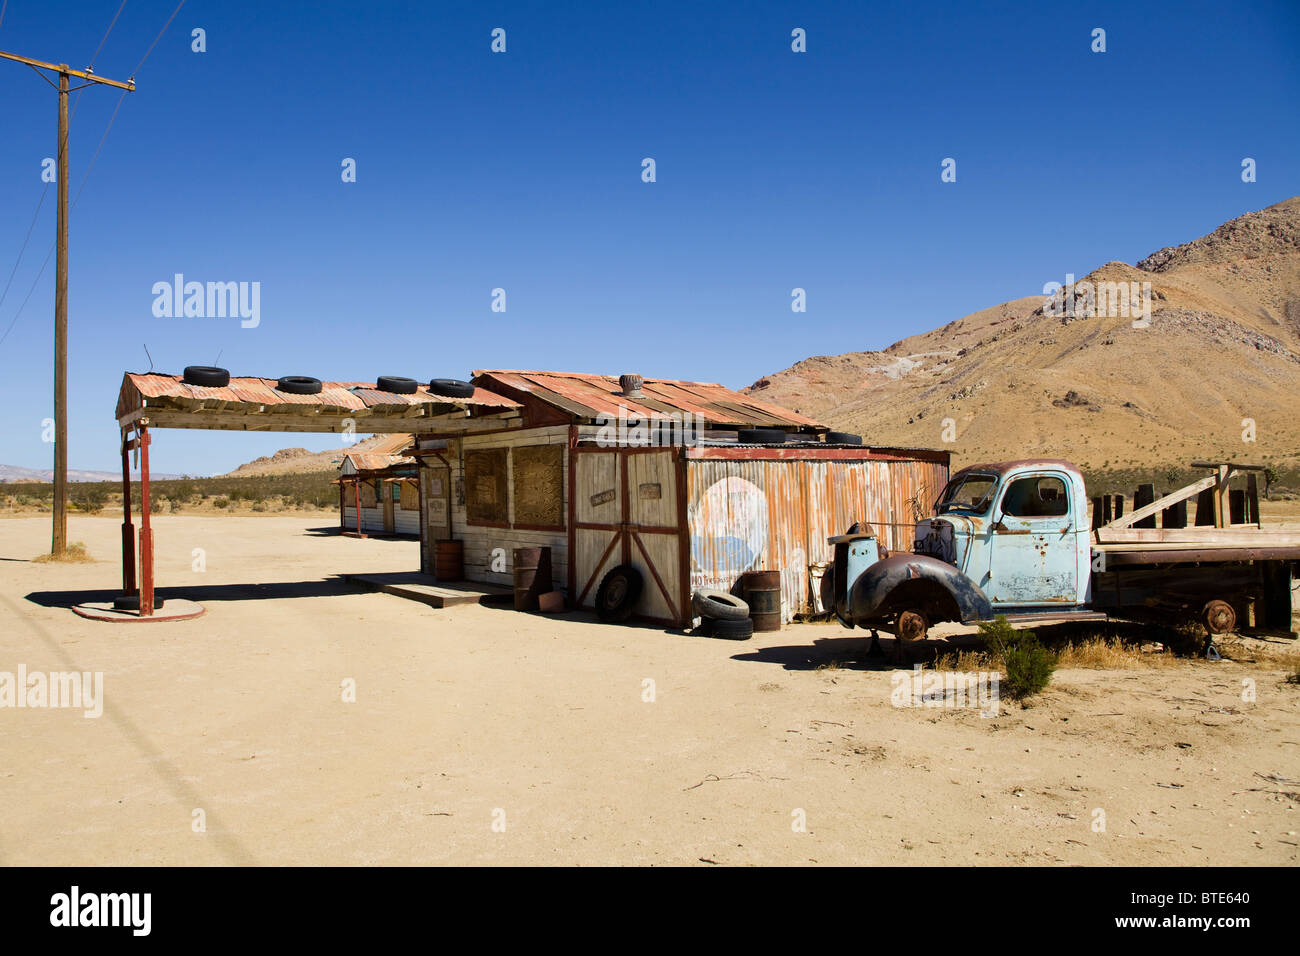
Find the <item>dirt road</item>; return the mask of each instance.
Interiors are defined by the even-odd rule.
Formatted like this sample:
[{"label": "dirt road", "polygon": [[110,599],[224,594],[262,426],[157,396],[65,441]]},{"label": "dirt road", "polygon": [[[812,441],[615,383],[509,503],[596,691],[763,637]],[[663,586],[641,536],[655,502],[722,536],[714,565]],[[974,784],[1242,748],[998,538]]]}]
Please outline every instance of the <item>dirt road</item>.
[{"label": "dirt road", "polygon": [[348,591],[337,574],[415,567],[415,543],[350,539],[317,530],[328,517],[159,517],[157,526],[159,585],[204,603],[205,617],[169,624],[111,625],[82,620],[61,606],[74,593],[119,585],[117,520],[73,516],[69,530],[99,561],[83,565],[33,564],[28,560],[49,547],[47,518],[0,521],[0,672],[101,671],[104,715],[87,719],[80,710],[0,707],[0,862],[7,864],[440,864],[1295,864],[1300,847],[1300,690],[1277,668],[1191,661],[1163,668],[1058,671],[1051,688],[1027,709],[1003,702],[992,718],[977,708],[893,707],[890,668],[860,663],[863,638],[834,626],[797,625],[738,644],[635,626],[607,626],[581,614],[548,618],[481,606],[436,610],[391,596]]}]

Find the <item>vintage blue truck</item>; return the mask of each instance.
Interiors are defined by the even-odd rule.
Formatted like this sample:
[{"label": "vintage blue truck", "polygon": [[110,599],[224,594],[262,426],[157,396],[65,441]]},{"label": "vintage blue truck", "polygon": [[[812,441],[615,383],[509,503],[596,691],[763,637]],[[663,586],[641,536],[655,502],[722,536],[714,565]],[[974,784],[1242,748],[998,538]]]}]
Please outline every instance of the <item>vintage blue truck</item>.
[{"label": "vintage blue truck", "polygon": [[[1156,499],[1152,490],[1134,497],[1139,506],[1124,516],[1121,499],[1093,498],[1092,517],[1082,474],[1070,461],[1039,459],[970,466],[954,474],[933,507],[933,514],[916,524],[911,552],[887,553],[873,529],[856,526],[830,541],[834,549],[827,597],[840,624],[893,633],[900,655],[908,644],[925,638],[931,625],[943,621],[976,622],[1004,615],[1013,622],[1110,618],[1167,623],[1200,620],[1210,636],[1233,631],[1251,613],[1257,627],[1291,632],[1292,579],[1300,554],[1300,532],[1264,530],[1259,523],[1256,466],[1227,463],[1194,463],[1213,471],[1208,477]],[[1187,524],[1187,502],[1196,498],[1195,524]],[[1232,478],[1247,477],[1247,489],[1232,489]]]}]

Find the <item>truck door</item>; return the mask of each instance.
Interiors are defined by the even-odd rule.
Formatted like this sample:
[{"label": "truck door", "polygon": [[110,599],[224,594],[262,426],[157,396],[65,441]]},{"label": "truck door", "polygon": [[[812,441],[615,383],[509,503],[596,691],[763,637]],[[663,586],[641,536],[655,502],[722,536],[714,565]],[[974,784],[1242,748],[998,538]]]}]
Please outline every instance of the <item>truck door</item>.
[{"label": "truck door", "polygon": [[1010,607],[1073,604],[1077,595],[1078,568],[1070,484],[1065,474],[1053,472],[1034,472],[1019,475],[1006,483],[993,512],[995,517],[991,545],[991,578],[985,590],[994,607]]}]

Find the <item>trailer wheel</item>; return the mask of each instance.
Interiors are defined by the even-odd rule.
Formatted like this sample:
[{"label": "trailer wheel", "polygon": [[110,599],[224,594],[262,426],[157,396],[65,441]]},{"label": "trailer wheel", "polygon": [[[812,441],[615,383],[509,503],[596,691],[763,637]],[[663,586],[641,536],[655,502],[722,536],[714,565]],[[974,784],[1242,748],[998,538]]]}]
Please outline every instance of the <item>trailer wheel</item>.
[{"label": "trailer wheel", "polygon": [[1212,635],[1228,633],[1235,630],[1237,621],[1236,612],[1230,604],[1221,600],[1212,600],[1205,605],[1201,613],[1201,619],[1208,633]]}]

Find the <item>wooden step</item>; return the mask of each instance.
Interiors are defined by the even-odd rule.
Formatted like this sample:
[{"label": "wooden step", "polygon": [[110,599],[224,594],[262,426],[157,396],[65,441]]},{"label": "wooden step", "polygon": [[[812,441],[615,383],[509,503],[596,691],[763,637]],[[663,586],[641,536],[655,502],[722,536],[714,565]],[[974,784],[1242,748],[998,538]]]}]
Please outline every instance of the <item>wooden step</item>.
[{"label": "wooden step", "polygon": [[429,575],[413,572],[387,572],[366,574],[344,574],[344,579],[354,585],[427,604],[436,608],[443,608],[471,604],[513,603],[513,593],[511,588],[483,582],[442,582]]}]

